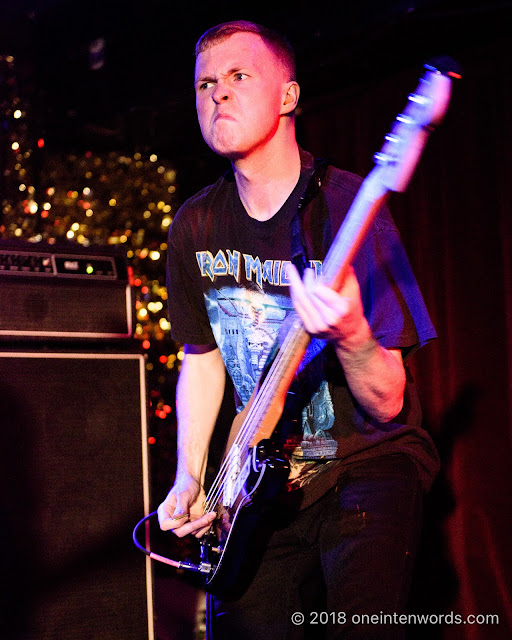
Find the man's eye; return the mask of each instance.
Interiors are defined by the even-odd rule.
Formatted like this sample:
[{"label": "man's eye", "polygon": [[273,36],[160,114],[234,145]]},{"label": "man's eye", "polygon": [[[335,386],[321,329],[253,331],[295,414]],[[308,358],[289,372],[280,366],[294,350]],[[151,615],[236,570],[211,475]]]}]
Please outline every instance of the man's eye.
[{"label": "man's eye", "polygon": [[247,76],[245,73],[239,72],[235,74],[235,80],[239,81],[244,80]]},{"label": "man's eye", "polygon": [[213,85],[213,82],[211,81],[206,81],[199,85],[198,89],[200,90],[198,91],[203,91],[207,89]]}]

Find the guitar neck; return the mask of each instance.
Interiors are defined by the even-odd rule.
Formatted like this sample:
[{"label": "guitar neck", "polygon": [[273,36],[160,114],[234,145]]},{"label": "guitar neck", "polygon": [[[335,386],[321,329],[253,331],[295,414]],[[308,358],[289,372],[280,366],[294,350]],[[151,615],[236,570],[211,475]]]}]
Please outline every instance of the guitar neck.
[{"label": "guitar neck", "polygon": [[[270,437],[280,417],[288,389],[291,384],[309,343],[310,339],[299,317],[294,315],[276,356],[268,372],[259,389],[249,415],[253,421],[254,429],[247,427],[251,433],[250,446],[254,446],[263,439]],[[387,190],[377,178],[377,169],[374,169],[366,178],[360,188],[329,250],[322,267],[322,278],[331,289],[340,289],[348,269],[364,239],[368,229],[386,197]]]},{"label": "guitar neck", "polygon": [[325,258],[322,268],[322,279],[331,289],[339,290],[343,283],[346,273],[362,243],[371,224],[386,198],[388,190],[378,178],[379,168],[375,167],[364,180]]}]

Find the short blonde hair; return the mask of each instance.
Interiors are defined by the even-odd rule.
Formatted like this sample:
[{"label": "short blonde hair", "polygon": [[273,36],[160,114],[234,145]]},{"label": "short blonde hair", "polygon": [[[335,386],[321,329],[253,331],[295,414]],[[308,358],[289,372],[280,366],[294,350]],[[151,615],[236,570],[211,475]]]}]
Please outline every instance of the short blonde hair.
[{"label": "short blonde hair", "polygon": [[259,24],[249,21],[239,20],[222,23],[211,28],[204,33],[197,42],[195,49],[195,54],[196,58],[201,53],[213,46],[222,42],[235,33],[253,33],[259,35],[276,56],[282,63],[288,75],[288,81],[296,80],[296,66],[294,49],[288,40],[278,32]]}]

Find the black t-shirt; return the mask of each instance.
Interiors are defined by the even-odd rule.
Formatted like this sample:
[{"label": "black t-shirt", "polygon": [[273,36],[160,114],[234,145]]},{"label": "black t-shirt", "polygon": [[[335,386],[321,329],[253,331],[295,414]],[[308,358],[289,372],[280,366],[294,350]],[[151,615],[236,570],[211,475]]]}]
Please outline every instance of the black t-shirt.
[{"label": "black t-shirt", "polygon": [[[291,259],[291,223],[312,172],[313,158],[301,151],[302,171],[297,185],[281,209],[266,222],[250,218],[241,203],[233,176],[228,174],[187,201],[177,214],[171,226],[168,247],[168,286],[170,319],[174,340],[190,344],[217,344],[235,388],[240,409],[249,400],[282,325],[293,309],[288,290],[287,269]],[[392,422],[380,423],[366,414],[353,398],[332,347],[321,340],[313,339],[306,353],[294,387],[299,398],[298,428],[287,436],[287,449],[294,461],[320,460],[323,480],[309,483],[307,503],[311,502],[338,466],[389,453],[406,453],[416,462],[425,488],[429,485],[438,468],[437,453],[428,435],[421,427],[421,413],[414,384],[408,371],[404,409]],[[377,215],[353,263],[360,286],[365,315],[377,341],[385,348],[401,348],[404,357],[436,336],[388,208],[383,207]],[[332,238],[342,222],[361,183],[358,176],[329,167],[321,188],[304,213],[303,226],[309,266],[319,272]],[[340,462],[323,465],[328,460]]]}]

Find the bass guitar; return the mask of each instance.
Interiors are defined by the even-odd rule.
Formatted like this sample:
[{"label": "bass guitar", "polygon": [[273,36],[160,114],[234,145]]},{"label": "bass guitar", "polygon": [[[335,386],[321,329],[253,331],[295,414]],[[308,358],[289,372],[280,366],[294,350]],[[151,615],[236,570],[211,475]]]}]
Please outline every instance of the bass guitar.
[{"label": "bass guitar", "polygon": [[[213,593],[228,593],[236,590],[241,576],[247,542],[263,510],[288,479],[289,467],[285,456],[271,444],[272,436],[280,422],[289,389],[309,343],[309,337],[299,317],[295,314],[286,325],[286,331],[277,340],[265,371],[245,408],[234,420],[220,469],[205,500],[204,513],[215,511],[216,517],[209,531],[201,540],[201,567],[206,590]],[[375,216],[390,191],[404,192],[417,165],[430,132],[443,118],[448,106],[451,90],[451,77],[459,77],[453,71],[443,72],[431,65],[425,65],[426,70],[415,92],[409,95],[406,108],[398,115],[382,148],[374,157],[375,165],[363,182],[327,254],[322,267],[324,281],[332,288],[338,290]]]}]

